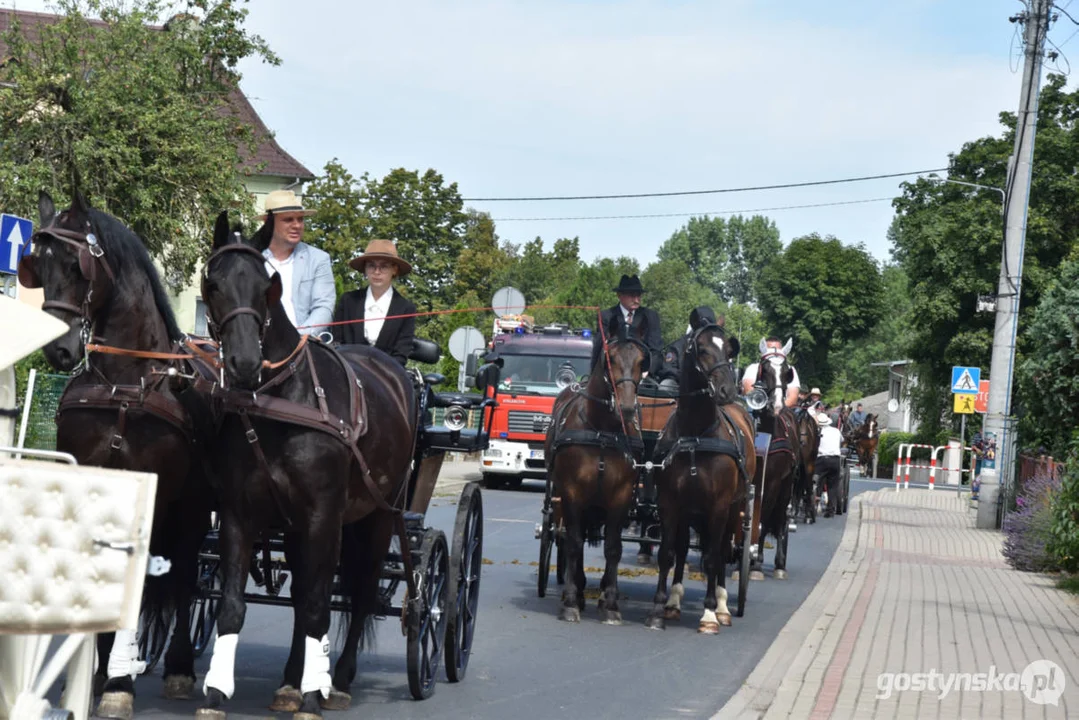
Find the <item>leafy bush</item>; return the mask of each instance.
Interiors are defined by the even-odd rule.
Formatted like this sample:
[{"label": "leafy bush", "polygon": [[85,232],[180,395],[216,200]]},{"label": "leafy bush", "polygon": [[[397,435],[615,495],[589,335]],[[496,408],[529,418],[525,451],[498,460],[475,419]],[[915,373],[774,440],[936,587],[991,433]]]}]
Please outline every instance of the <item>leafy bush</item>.
[{"label": "leafy bush", "polygon": [[1051,535],[1048,545],[1048,550],[1053,559],[1061,568],[1070,572],[1079,571],[1079,433],[1072,441],[1071,450],[1067,458],[1059,492],[1054,495],[1051,510]]},{"label": "leafy bush", "polygon": [[883,467],[896,464],[897,459],[897,454],[900,444],[909,443],[913,442],[913,434],[900,432],[886,432],[881,434],[877,449],[878,457],[878,466]]},{"label": "leafy bush", "polygon": [[1008,563],[1019,571],[1050,571],[1060,569],[1058,564],[1047,548],[1052,536],[1053,517],[1052,504],[1055,496],[1060,494],[1061,484],[1059,479],[1052,477],[1049,473],[1039,472],[1020,489],[1016,499],[1016,510],[1006,515],[1003,524],[1004,535],[1003,553]]}]

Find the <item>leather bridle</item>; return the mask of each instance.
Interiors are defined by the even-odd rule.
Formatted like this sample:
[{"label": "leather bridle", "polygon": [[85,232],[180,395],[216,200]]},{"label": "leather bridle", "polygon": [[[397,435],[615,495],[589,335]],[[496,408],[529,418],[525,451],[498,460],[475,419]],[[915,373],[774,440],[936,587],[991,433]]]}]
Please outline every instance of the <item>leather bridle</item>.
[{"label": "leather bridle", "polygon": [[[246,315],[254,317],[258,323],[260,350],[266,331],[270,324],[269,313],[265,317],[251,306],[240,306],[228,312],[221,320],[216,322],[207,313],[207,327],[213,339],[223,346],[221,333],[228,322],[237,317]],[[202,297],[207,299],[206,284],[211,264],[216,260],[227,253],[239,253],[256,258],[260,264],[265,264],[265,259],[259,251],[252,247],[241,242],[226,244],[213,252],[207,260],[202,279],[201,287]]]},{"label": "leather bridle", "polygon": [[698,372],[707,379],[708,385],[707,394],[711,397],[716,397],[718,389],[711,375],[717,370],[722,369],[736,388],[737,382],[730,360],[726,357],[726,353],[724,349],[723,359],[706,368],[702,367],[699,337],[706,331],[716,329],[716,325],[708,324],[697,329],[690,338],[687,348],[693,353],[695,367]]}]

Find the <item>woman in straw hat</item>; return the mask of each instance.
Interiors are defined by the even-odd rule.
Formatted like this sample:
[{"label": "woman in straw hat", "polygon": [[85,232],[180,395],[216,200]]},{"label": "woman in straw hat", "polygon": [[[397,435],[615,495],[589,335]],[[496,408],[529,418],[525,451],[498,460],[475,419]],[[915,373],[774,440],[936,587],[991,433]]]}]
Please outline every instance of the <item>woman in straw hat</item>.
[{"label": "woman in straw hat", "polygon": [[335,325],[334,334],[341,344],[355,344],[372,345],[390,355],[404,366],[412,349],[415,330],[415,305],[392,288],[393,278],[404,276],[412,270],[411,265],[399,256],[393,241],[376,239],[371,241],[362,255],[350,261],[348,265],[364,275],[368,283],[367,287],[345,293],[339,300],[334,315],[334,322],[365,320],[345,325]]}]

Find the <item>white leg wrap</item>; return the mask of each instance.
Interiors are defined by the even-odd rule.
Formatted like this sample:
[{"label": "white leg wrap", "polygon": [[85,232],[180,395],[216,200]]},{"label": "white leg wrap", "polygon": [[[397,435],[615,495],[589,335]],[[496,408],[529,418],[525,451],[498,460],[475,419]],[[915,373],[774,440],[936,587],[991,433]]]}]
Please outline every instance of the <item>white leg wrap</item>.
[{"label": "white leg wrap", "polygon": [[716,592],[717,609],[716,612],[717,615],[731,615],[727,605],[728,594],[725,588],[717,585]]},{"label": "white leg wrap", "polygon": [[145,662],[139,661],[136,631],[131,629],[116,630],[114,643],[111,650],[107,667],[107,674],[109,679],[121,678],[127,676],[134,680],[139,674],[145,670]]},{"label": "white leg wrap", "polygon": [[670,608],[680,609],[682,599],[684,598],[684,587],[682,583],[676,583],[671,587],[671,591],[665,607]]},{"label": "white leg wrap", "polygon": [[718,620],[714,612],[706,608],[704,611],[701,621],[703,623],[718,623]]},{"label": "white leg wrap", "polygon": [[226,698],[231,698],[235,689],[235,658],[238,641],[238,634],[228,634],[216,636],[209,669],[204,679],[203,688],[204,694],[208,693],[209,688],[214,688],[221,692]]},{"label": "white leg wrap", "polygon": [[318,690],[324,698],[328,698],[332,685],[330,673],[329,648],[328,635],[324,635],[321,640],[309,636],[305,638],[305,648],[304,665],[300,689],[302,695]]}]

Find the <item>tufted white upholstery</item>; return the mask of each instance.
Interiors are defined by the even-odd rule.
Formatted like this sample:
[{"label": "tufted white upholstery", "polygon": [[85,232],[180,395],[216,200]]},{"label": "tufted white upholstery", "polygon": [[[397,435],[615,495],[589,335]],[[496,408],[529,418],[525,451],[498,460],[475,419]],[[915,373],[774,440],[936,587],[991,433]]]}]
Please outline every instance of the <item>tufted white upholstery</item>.
[{"label": "tufted white upholstery", "polygon": [[[103,632],[136,627],[146,568],[157,475],[27,460],[13,461],[0,459],[0,633],[39,634]],[[132,554],[96,545],[94,540],[132,545]]]}]

